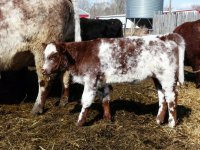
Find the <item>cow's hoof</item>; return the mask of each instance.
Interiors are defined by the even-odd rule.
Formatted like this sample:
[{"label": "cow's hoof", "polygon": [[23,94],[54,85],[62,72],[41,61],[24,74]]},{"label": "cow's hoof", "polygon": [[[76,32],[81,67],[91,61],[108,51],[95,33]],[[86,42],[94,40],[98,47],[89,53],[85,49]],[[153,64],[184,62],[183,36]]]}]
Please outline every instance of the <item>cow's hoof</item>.
[{"label": "cow's hoof", "polygon": [[36,115],[44,113],[43,112],[43,107],[39,104],[35,104],[32,110],[31,109],[31,114]]},{"label": "cow's hoof", "polygon": [[197,90],[198,89],[200,88],[200,83],[197,83],[196,86]]},{"label": "cow's hoof", "polygon": [[176,126],[177,122],[175,120],[169,119],[168,124],[168,125],[170,128],[174,128]]}]

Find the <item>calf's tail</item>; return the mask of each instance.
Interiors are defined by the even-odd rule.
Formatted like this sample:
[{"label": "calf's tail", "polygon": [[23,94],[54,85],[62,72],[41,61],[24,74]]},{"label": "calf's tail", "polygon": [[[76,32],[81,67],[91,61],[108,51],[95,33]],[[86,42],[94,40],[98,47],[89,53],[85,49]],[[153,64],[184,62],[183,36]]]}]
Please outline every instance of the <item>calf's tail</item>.
[{"label": "calf's tail", "polygon": [[178,44],[178,48],[179,58],[179,65],[178,69],[179,67],[178,74],[178,80],[181,85],[183,85],[184,81],[184,62],[185,48],[185,42],[183,38],[181,37],[183,36],[178,35],[180,40],[179,40],[177,44]]}]

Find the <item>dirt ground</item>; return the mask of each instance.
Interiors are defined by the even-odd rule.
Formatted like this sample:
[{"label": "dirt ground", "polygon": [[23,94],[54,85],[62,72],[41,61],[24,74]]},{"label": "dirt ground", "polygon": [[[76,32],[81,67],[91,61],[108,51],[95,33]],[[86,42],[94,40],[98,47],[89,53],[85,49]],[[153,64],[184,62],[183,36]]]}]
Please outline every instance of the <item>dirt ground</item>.
[{"label": "dirt ground", "polygon": [[[58,93],[57,96],[52,95],[49,97],[45,106],[45,113],[38,116],[34,116],[29,113],[35,101],[31,101],[28,97],[20,97],[22,100],[14,102],[6,100],[1,98],[0,111],[0,149],[7,150],[15,149],[26,150],[69,150],[84,149],[91,150],[96,149],[117,150],[150,149],[200,149],[200,94],[199,89],[195,89],[194,76],[187,67],[185,73],[186,80],[185,85],[181,88],[179,88],[178,109],[178,117],[179,123],[175,129],[168,128],[167,121],[162,125],[157,125],[155,121],[158,108],[157,94],[152,81],[148,79],[136,85],[124,84],[113,85],[113,89],[111,105],[112,114],[113,118],[111,122],[104,120],[102,110],[101,103],[97,101],[93,104],[89,112],[86,125],[83,127],[77,127],[75,124],[77,120],[81,107],[78,101],[71,101],[66,107],[62,108],[55,107],[54,105],[59,98]],[[8,99],[18,94],[14,91],[24,85],[18,82],[18,87],[12,87],[12,91],[9,92],[10,95]],[[38,93],[31,89],[28,94],[33,94]],[[0,89],[1,94],[3,90],[5,95],[5,87]],[[51,89],[56,91],[56,88]]]}]

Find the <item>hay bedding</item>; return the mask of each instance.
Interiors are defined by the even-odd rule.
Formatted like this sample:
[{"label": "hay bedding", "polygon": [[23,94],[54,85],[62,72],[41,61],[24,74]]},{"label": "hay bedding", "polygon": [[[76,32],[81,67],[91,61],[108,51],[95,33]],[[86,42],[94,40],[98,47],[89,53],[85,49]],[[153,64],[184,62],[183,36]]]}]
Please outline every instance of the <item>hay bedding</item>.
[{"label": "hay bedding", "polygon": [[111,107],[113,118],[113,122],[106,121],[102,119],[102,110],[101,105],[98,101],[93,104],[90,110],[86,126],[80,128],[75,126],[76,121],[81,107],[78,102],[71,102],[64,108],[57,108],[54,105],[58,97],[50,97],[47,102],[45,114],[37,116],[31,116],[30,113],[33,103],[31,102],[22,102],[19,104],[14,104],[10,105],[2,104],[0,106],[0,113],[1,117],[0,122],[0,149],[40,150],[59,149],[96,149],[147,149],[198,149],[200,146],[200,101],[199,90],[195,89],[195,85],[193,81],[193,76],[190,72],[186,71],[186,83],[183,88],[179,89],[178,111],[179,125],[174,129],[169,128],[166,123],[162,126],[158,126],[155,121],[158,108],[158,104],[156,92],[151,80],[147,80],[137,85],[124,84],[120,85],[113,85],[114,89],[112,96]]}]

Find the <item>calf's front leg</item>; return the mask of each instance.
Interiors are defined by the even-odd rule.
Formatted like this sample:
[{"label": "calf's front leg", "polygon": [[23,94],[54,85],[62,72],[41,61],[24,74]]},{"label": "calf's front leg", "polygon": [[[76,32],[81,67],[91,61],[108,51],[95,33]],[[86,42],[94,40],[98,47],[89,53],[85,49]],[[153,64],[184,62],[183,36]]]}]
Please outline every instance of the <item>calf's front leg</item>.
[{"label": "calf's front leg", "polygon": [[64,106],[68,103],[69,95],[69,88],[70,76],[69,71],[68,71],[64,72],[64,73],[61,78],[62,86],[62,90],[61,97],[60,101],[59,106],[63,107]]},{"label": "calf's front leg", "polygon": [[43,113],[43,110],[46,100],[49,90],[49,81],[45,80],[41,80],[41,82],[39,79],[38,83],[39,81],[39,89],[37,98],[33,107],[31,113],[34,114],[34,115]]},{"label": "calf's front leg", "polygon": [[42,67],[41,67],[43,63],[42,54],[38,51],[33,55],[35,56],[35,60],[36,70],[38,78],[38,82],[39,88],[37,98],[35,102],[34,107],[32,109],[31,113],[35,115],[35,114],[39,114],[43,113],[43,110],[46,100],[48,94],[50,89],[50,85],[51,79],[49,77],[43,76],[42,71]]},{"label": "calf's front leg", "polygon": [[196,84],[196,88],[200,88],[200,65],[199,56],[196,56],[199,58],[194,57],[193,59],[193,63],[191,63],[196,65],[192,65],[193,72],[195,73],[195,78],[196,82],[195,80]]},{"label": "calf's front leg", "polygon": [[96,93],[96,88],[92,86],[93,84],[92,85],[87,82],[86,82],[84,86],[84,89],[81,101],[82,105],[82,108],[78,118],[77,125],[78,126],[83,126],[86,121],[88,110],[94,100]]}]

